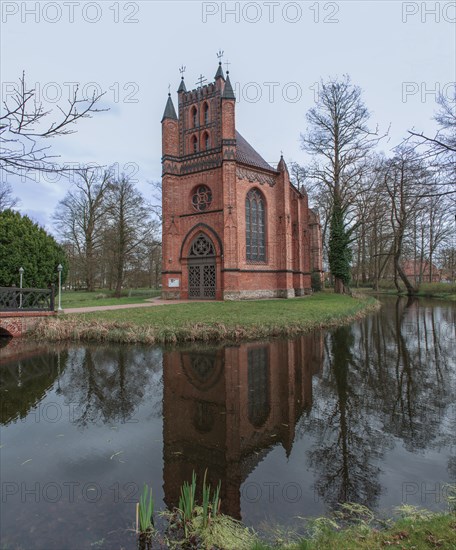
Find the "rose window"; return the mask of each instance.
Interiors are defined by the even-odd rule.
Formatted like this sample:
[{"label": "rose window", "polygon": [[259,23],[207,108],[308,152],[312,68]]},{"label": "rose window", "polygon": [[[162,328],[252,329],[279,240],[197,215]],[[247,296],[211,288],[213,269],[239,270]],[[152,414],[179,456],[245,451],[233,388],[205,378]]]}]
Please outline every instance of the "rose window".
[{"label": "rose window", "polygon": [[192,197],[192,204],[196,211],[205,211],[209,207],[212,202],[212,192],[208,187],[204,185],[199,185],[196,189]]}]

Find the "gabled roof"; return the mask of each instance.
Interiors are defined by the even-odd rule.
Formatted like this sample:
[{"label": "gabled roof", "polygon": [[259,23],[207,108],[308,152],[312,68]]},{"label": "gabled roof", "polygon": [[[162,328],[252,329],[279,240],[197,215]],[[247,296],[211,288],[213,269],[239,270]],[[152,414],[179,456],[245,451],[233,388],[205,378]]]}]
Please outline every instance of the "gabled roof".
[{"label": "gabled roof", "polygon": [[237,130],[236,133],[236,161],[240,163],[252,166],[258,168],[276,172],[276,170],[265,161],[261,156],[245,139]]}]

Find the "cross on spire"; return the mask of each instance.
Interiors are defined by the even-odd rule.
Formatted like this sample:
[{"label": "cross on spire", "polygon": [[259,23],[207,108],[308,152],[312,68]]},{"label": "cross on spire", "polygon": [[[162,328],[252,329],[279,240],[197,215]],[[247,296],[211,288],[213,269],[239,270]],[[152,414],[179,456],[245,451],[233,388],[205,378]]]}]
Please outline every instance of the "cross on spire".
[{"label": "cross on spire", "polygon": [[168,93],[170,96],[170,92],[171,84],[168,84]]},{"label": "cross on spire", "polygon": [[227,60],[225,63],[227,74],[229,71],[229,66],[231,63]]},{"label": "cross on spire", "polygon": [[198,89],[199,87],[200,89],[207,80],[201,73],[200,75],[197,82],[195,83],[198,85]]}]

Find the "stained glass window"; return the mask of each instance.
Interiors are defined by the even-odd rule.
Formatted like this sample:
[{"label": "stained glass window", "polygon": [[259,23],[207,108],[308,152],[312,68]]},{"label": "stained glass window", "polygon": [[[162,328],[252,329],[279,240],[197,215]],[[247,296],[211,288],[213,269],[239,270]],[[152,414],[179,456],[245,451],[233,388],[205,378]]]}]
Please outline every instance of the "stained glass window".
[{"label": "stained glass window", "polygon": [[212,202],[212,192],[208,187],[204,185],[199,185],[196,189],[193,194],[192,199],[192,204],[196,211],[205,211],[209,207]]},{"label": "stained glass window", "polygon": [[266,261],[265,231],[265,205],[264,198],[258,189],[253,189],[247,194],[246,201],[246,259],[252,261]]}]

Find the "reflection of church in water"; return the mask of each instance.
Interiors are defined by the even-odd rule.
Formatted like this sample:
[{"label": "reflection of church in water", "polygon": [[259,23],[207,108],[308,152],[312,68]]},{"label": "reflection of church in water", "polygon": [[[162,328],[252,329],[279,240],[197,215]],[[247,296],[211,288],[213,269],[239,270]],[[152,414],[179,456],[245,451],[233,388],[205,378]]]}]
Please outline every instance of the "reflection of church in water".
[{"label": "reflection of church in water", "polygon": [[270,343],[247,343],[218,349],[165,352],[163,366],[164,388],[163,406],[164,424],[164,483],[165,501],[168,507],[177,506],[182,482],[190,480],[193,469],[197,473],[200,485],[206,467],[208,471],[207,477],[214,488],[221,479],[222,511],[236,518],[241,516],[240,487],[249,475],[274,446],[281,444],[289,456],[295,436],[295,424],[305,410],[310,409],[312,402],[312,376],[320,371],[323,350],[321,333],[312,333],[290,341],[274,341]]}]

